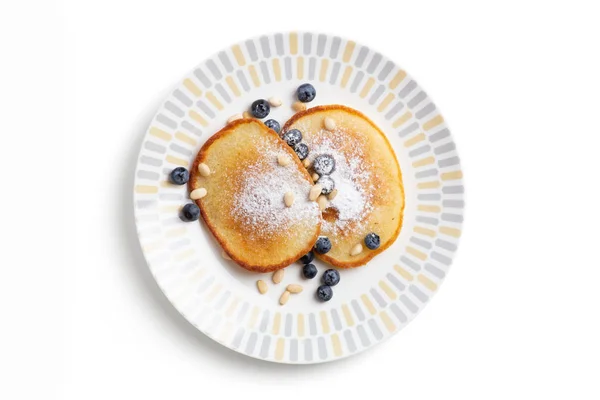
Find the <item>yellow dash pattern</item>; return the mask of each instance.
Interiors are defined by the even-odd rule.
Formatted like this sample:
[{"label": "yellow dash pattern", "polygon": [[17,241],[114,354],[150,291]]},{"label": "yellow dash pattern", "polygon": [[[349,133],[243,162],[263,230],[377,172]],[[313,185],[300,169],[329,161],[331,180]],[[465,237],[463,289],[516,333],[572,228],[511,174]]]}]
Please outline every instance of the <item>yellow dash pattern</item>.
[{"label": "yellow dash pattern", "polygon": [[345,319],[348,326],[352,326],[354,325],[354,321],[349,308],[347,304],[344,304],[342,307],[342,311]]},{"label": "yellow dash pattern", "polygon": [[275,359],[279,361],[283,359],[284,357],[285,340],[283,338],[279,338],[276,344],[275,355]]},{"label": "yellow dash pattern", "polygon": [[305,326],[304,315],[302,314],[298,314],[297,325],[297,329],[298,335],[299,337],[303,337],[305,334]]},{"label": "yellow dash pattern", "polygon": [[342,355],[342,349],[340,340],[337,334],[333,334],[331,337],[332,343],[333,352],[336,357],[338,357]]},{"label": "yellow dash pattern", "polygon": [[360,93],[360,97],[362,98],[366,97],[369,92],[373,86],[375,82],[375,79],[371,77],[368,80]]},{"label": "yellow dash pattern", "polygon": [[423,124],[423,129],[425,130],[429,130],[439,125],[444,122],[444,121],[441,115],[439,115],[435,117]]},{"label": "yellow dash pattern", "polygon": [[253,329],[257,321],[258,316],[259,312],[259,308],[256,306],[255,305],[252,311],[251,316],[248,322],[248,327],[249,329]]},{"label": "yellow dash pattern", "polygon": [[194,254],[195,250],[192,248],[178,254],[174,257],[175,261],[182,261],[190,257]]},{"label": "yellow dash pattern", "polygon": [[327,316],[325,311],[321,311],[320,314],[321,321],[323,333],[329,333],[330,331],[329,320],[328,322]]},{"label": "yellow dash pattern", "polygon": [[192,274],[188,277],[188,283],[192,284],[197,283],[199,282],[202,277],[206,274],[207,270],[203,269],[198,269]]},{"label": "yellow dash pattern", "polygon": [[242,94],[241,93],[237,85],[234,80],[231,76],[229,76],[226,78],[226,82],[229,87],[236,97],[238,97]]},{"label": "yellow dash pattern", "polygon": [[158,187],[154,186],[144,185],[138,185],[135,187],[135,191],[136,193],[145,194],[150,194],[157,193],[158,191]]},{"label": "yellow dash pattern", "polygon": [[281,315],[280,313],[276,313],[274,317],[273,324],[272,332],[274,335],[278,335],[280,331],[281,319]]},{"label": "yellow dash pattern", "polygon": [[434,163],[435,162],[435,158],[432,156],[430,156],[414,162],[412,163],[413,167],[419,167],[429,165]]},{"label": "yellow dash pattern", "polygon": [[169,181],[162,181],[160,184],[161,187],[170,188],[180,188],[180,185],[176,185],[172,183]]},{"label": "yellow dash pattern", "polygon": [[220,102],[212,92],[208,92],[206,93],[206,97],[218,110],[222,110],[223,109],[223,105]]},{"label": "yellow dash pattern", "polygon": [[436,232],[433,230],[418,226],[416,226],[413,228],[414,232],[428,236],[433,237],[437,236],[436,235]]},{"label": "yellow dash pattern", "polygon": [[174,213],[175,212],[179,212],[183,206],[181,205],[166,205],[160,207],[160,211],[163,212],[167,213],[170,212]]},{"label": "yellow dash pattern", "polygon": [[435,205],[418,205],[418,209],[419,211],[428,212],[438,213],[441,212],[441,208],[439,206]]},{"label": "yellow dash pattern", "polygon": [[344,88],[346,87],[352,72],[352,67],[348,66],[347,66],[342,77],[341,83],[341,87]]},{"label": "yellow dash pattern", "polygon": [[151,127],[149,133],[154,136],[165,141],[170,141],[171,139],[171,134],[168,133],[162,130],[155,127]]},{"label": "yellow dash pattern", "polygon": [[280,60],[276,58],[272,61],[275,78],[276,81],[281,81],[281,76],[282,78],[281,71]]},{"label": "yellow dash pattern", "polygon": [[441,179],[444,180],[455,180],[460,179],[464,176],[463,175],[462,171],[457,171],[449,172],[441,174]]},{"label": "yellow dash pattern", "polygon": [[226,311],[226,317],[230,318],[233,314],[236,308],[239,303],[240,299],[237,297],[235,297],[231,304],[229,306]]},{"label": "yellow dash pattern", "polygon": [[248,68],[251,78],[255,87],[259,87],[260,86],[260,82],[258,74],[254,65],[250,65]]},{"label": "yellow dash pattern", "polygon": [[161,248],[164,247],[164,243],[165,244],[163,240],[160,240],[146,245],[142,245],[144,252],[150,252]]},{"label": "yellow dash pattern", "polygon": [[352,41],[348,41],[346,45],[345,50],[343,56],[343,61],[347,63],[350,61],[351,57],[355,47],[356,43]]},{"label": "yellow dash pattern", "polygon": [[218,283],[220,284],[215,285],[211,291],[207,296],[205,299],[206,302],[209,302],[213,300],[221,290],[222,288],[222,284]]},{"label": "yellow dash pattern", "polygon": [[440,182],[438,181],[430,181],[428,182],[422,182],[417,185],[419,189],[429,189],[436,188],[440,187]]},{"label": "yellow dash pattern", "polygon": [[190,110],[189,112],[189,116],[194,120],[204,127],[208,126],[208,123],[200,114],[193,110]]},{"label": "yellow dash pattern", "polygon": [[321,82],[324,82],[326,78],[327,74],[328,67],[329,61],[328,59],[322,59],[321,64],[320,74],[319,79]]},{"label": "yellow dash pattern", "polygon": [[297,60],[297,75],[298,79],[303,79],[304,69],[304,58],[302,57],[298,57]]},{"label": "yellow dash pattern", "polygon": [[409,111],[407,111],[397,119],[394,122],[392,126],[394,127],[392,128],[396,128],[407,122],[412,117],[412,113]]},{"label": "yellow dash pattern", "polygon": [[380,314],[381,319],[385,326],[387,330],[391,333],[395,331],[396,327],[392,320],[390,318],[385,311],[382,311]]},{"label": "yellow dash pattern", "polygon": [[231,335],[233,331],[233,324],[229,321],[224,324],[224,325],[221,331],[218,336],[220,341],[224,343],[228,343],[231,338]]},{"label": "yellow dash pattern", "polygon": [[419,274],[416,279],[421,283],[428,289],[432,291],[438,290],[437,289],[437,284],[423,274]]},{"label": "yellow dash pattern", "polygon": [[397,73],[394,77],[390,82],[389,86],[392,90],[396,88],[403,80],[406,76],[406,72],[402,70],[401,70],[397,72]]},{"label": "yellow dash pattern", "polygon": [[197,97],[201,96],[202,92],[191,79],[185,79],[183,83],[186,88],[193,94]]},{"label": "yellow dash pattern", "polygon": [[185,160],[169,155],[166,157],[166,161],[167,161],[174,164],[179,165],[186,167],[188,166],[188,162]]},{"label": "yellow dash pattern", "polygon": [[290,53],[293,54],[297,54],[298,50],[298,38],[297,33],[293,33],[295,32],[291,33],[290,34],[289,38],[290,42]]},{"label": "yellow dash pattern", "polygon": [[197,141],[191,137],[179,131],[175,133],[175,138],[183,142],[192,145],[190,146],[195,146],[197,145]]},{"label": "yellow dash pattern", "polygon": [[397,297],[396,293],[382,280],[379,283],[380,288],[384,291],[384,292],[391,300],[395,300]]},{"label": "yellow dash pattern", "polygon": [[361,295],[361,299],[367,309],[371,315],[374,315],[376,312],[376,310],[371,301],[366,294]]},{"label": "yellow dash pattern", "polygon": [[409,272],[400,266],[399,265],[395,265],[394,268],[402,277],[408,281],[412,281],[413,279],[413,275]]},{"label": "yellow dash pattern", "polygon": [[444,226],[440,226],[439,228],[439,232],[443,234],[457,238],[459,238],[461,235],[461,231],[458,229],[453,228]]},{"label": "yellow dash pattern", "polygon": [[241,49],[239,45],[236,45],[232,47],[232,51],[237,62],[239,66],[244,66],[246,63],[245,58]]},{"label": "yellow dash pattern", "polygon": [[394,98],[395,97],[394,94],[390,93],[388,93],[384,99],[377,108],[378,112],[380,112],[384,111]]},{"label": "yellow dash pattern", "polygon": [[425,260],[427,259],[427,255],[424,253],[410,246],[407,246],[406,249],[407,252],[417,258],[421,260]]},{"label": "yellow dash pattern", "polygon": [[404,146],[406,147],[410,147],[426,139],[426,137],[424,133],[421,133],[404,142]]},{"label": "yellow dash pattern", "polygon": [[165,236],[170,238],[179,236],[185,234],[186,230],[186,228],[185,226],[181,226],[183,227],[175,228],[166,232],[165,235]]}]

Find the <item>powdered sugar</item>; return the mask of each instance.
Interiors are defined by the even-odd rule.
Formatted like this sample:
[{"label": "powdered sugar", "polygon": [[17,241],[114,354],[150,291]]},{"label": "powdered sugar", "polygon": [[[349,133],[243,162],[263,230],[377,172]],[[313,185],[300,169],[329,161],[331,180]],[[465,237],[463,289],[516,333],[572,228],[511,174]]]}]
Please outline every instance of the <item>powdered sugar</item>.
[{"label": "powdered sugar", "polygon": [[[286,230],[299,223],[313,226],[319,221],[319,209],[317,203],[308,201],[308,195],[311,185],[296,168],[294,165],[282,166],[277,164],[277,156],[286,153],[265,142],[264,148],[258,150],[260,157],[255,163],[246,167],[239,193],[234,200],[231,214],[237,223],[250,227],[250,232],[257,237],[265,238]],[[284,201],[285,192],[293,192],[295,200],[291,207],[286,207]]]}]

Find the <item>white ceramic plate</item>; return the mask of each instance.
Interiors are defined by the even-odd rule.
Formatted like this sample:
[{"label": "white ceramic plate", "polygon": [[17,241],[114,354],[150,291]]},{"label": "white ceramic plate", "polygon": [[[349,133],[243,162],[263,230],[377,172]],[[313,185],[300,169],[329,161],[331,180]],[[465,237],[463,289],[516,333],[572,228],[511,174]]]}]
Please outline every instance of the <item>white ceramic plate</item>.
[{"label": "white ceramic plate", "polygon": [[[444,120],[430,98],[404,70],[380,54],[355,42],[323,34],[291,32],[254,38],[224,50],[203,62],[186,76],[160,107],[146,134],[137,163],[134,193],[135,214],[140,242],[151,271],[166,296],[188,321],[211,338],[243,354],[270,361],[289,363],[319,363],[352,355],[374,346],[404,328],[435,294],[448,271],[460,237],[464,211],[462,173],[454,143]],[[314,295],[319,279],[308,281],[301,279],[299,264],[286,268],[284,281],[276,286],[271,283],[270,276],[250,273],[221,257],[221,250],[203,223],[184,223],[178,217],[178,209],[189,201],[185,187],[167,183],[169,171],[178,166],[189,167],[202,144],[223,126],[231,115],[246,111],[253,100],[275,96],[283,98],[284,106],[273,108],[269,117],[284,123],[293,113],[291,106],[296,88],[303,82],[311,82],[317,90],[316,99],[308,105],[343,104],[358,109],[375,122],[387,135],[397,155],[402,170],[406,199],[404,221],[400,236],[390,248],[363,267],[351,270],[341,270],[341,283],[334,288],[334,298],[328,303],[317,302]],[[288,283],[301,283],[305,290],[282,307],[277,300]],[[256,289],[257,278],[269,282],[270,290],[261,296]],[[327,267],[317,262],[320,273]]]}]

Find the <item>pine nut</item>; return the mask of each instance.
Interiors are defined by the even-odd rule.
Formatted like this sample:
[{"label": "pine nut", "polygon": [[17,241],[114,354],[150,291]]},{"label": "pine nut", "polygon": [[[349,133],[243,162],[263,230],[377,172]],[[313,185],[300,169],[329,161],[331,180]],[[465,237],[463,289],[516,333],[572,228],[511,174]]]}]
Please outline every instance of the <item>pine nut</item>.
[{"label": "pine nut", "polygon": [[309,162],[308,158],[304,159],[302,162],[303,164],[307,169],[310,165],[310,160]]},{"label": "pine nut", "polygon": [[283,280],[284,276],[284,269],[280,269],[280,270],[275,271],[272,276],[272,279],[273,283],[277,284],[281,282]]},{"label": "pine nut", "polygon": [[190,198],[193,200],[197,200],[202,198],[206,196],[207,194],[207,190],[204,188],[200,188],[193,190],[190,194]]},{"label": "pine nut", "polygon": [[270,97],[268,100],[269,104],[273,107],[278,107],[282,105],[282,101],[280,98],[274,97]]},{"label": "pine nut", "polygon": [[291,158],[287,155],[281,154],[279,154],[277,158],[277,160],[278,164],[282,166],[286,166],[291,162]]},{"label": "pine nut", "polygon": [[310,189],[309,196],[309,200],[314,201],[316,201],[319,196],[320,195],[322,190],[322,186],[320,184],[316,184]]},{"label": "pine nut", "polygon": [[352,249],[350,253],[351,256],[355,256],[360,254],[361,252],[362,254],[363,249],[362,245],[359,243],[352,248]]},{"label": "pine nut", "polygon": [[228,254],[223,250],[222,249],[221,255],[224,259],[228,260],[232,260]]},{"label": "pine nut", "polygon": [[331,193],[328,195],[328,199],[331,201],[336,197],[338,193],[338,189],[333,189]]},{"label": "pine nut", "polygon": [[293,192],[286,192],[284,195],[284,202],[286,206],[286,207],[290,207],[293,205],[294,201],[294,196]]},{"label": "pine nut", "polygon": [[320,177],[317,173],[313,173],[312,176],[313,181],[315,181],[316,182],[319,178]]},{"label": "pine nut", "polygon": [[289,299],[290,295],[290,292],[286,290],[281,296],[279,300],[280,305],[285,305]]},{"label": "pine nut", "polygon": [[327,130],[332,131],[336,129],[336,122],[330,117],[325,117],[324,121],[324,125]]},{"label": "pine nut", "polygon": [[198,170],[201,176],[206,177],[210,175],[210,169],[207,164],[203,163],[200,163],[198,166]]},{"label": "pine nut", "polygon": [[306,110],[306,106],[304,103],[297,101],[292,104],[292,107],[294,111],[298,112]]},{"label": "pine nut", "polygon": [[257,286],[258,290],[261,294],[265,294],[268,290],[268,287],[266,283],[262,280],[258,280],[257,282]]},{"label": "pine nut", "polygon": [[248,111],[244,111],[242,115],[244,119],[245,118],[254,118],[252,114]]},{"label": "pine nut", "polygon": [[303,289],[304,288],[300,285],[296,284],[291,284],[287,286],[286,290],[291,293],[294,294],[301,293]]},{"label": "pine nut", "polygon": [[243,115],[238,113],[231,116],[227,121],[227,123],[230,123],[236,120],[244,118]]},{"label": "pine nut", "polygon": [[325,210],[327,208],[328,202],[327,198],[325,195],[321,195],[317,198],[317,202],[321,211]]}]

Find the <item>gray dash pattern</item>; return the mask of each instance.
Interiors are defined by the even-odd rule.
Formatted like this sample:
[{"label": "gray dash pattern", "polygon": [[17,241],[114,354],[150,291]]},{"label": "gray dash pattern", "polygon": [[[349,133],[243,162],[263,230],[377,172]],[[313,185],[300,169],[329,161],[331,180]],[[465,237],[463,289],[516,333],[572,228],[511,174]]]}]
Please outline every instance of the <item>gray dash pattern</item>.
[{"label": "gray dash pattern", "polygon": [[248,40],[245,42],[246,48],[247,50],[251,60],[254,61],[256,61],[258,57],[258,56],[255,45],[253,40]]},{"label": "gray dash pattern", "polygon": [[401,90],[398,94],[400,98],[404,98],[403,99],[411,93],[417,86],[416,82],[414,80],[410,80]]},{"label": "gray dash pattern", "polygon": [[327,357],[327,350],[325,341],[324,337],[320,336],[317,340],[318,345],[319,357],[322,359],[326,359]]},{"label": "gray dash pattern", "polygon": [[363,325],[362,324],[357,326],[357,332],[362,345],[364,346],[362,347],[366,347],[370,345],[370,340],[365,330]]},{"label": "gray dash pattern", "polygon": [[446,250],[451,251],[455,251],[458,249],[457,248],[456,244],[449,242],[445,240],[441,239],[438,238],[435,243],[438,246]]},{"label": "gray dash pattern", "polygon": [[442,192],[445,194],[459,194],[464,193],[464,187],[462,186],[445,186],[442,188]]},{"label": "gray dash pattern", "polygon": [[430,151],[431,150],[431,146],[427,144],[410,151],[409,154],[410,157],[415,157],[419,155],[424,154]]},{"label": "gray dash pattern", "polygon": [[390,119],[399,112],[403,107],[404,109],[404,103],[400,102],[398,102],[385,114],[385,118],[388,120]]},{"label": "gray dash pattern", "polygon": [[159,193],[159,199],[161,200],[168,201],[172,201],[177,202],[175,201],[180,201],[183,199],[183,195],[182,195],[178,193]]},{"label": "gray dash pattern", "polygon": [[438,155],[442,154],[455,150],[455,144],[452,142],[450,142],[435,148],[434,151],[435,154]]},{"label": "gray dash pattern", "polygon": [[418,122],[414,122],[404,128],[400,131],[399,132],[400,137],[404,137],[413,132],[417,130],[418,130],[419,126]]},{"label": "gray dash pattern", "polygon": [[307,339],[303,341],[304,353],[304,359],[307,361],[312,361],[313,359],[312,341],[311,339]]},{"label": "gray dash pattern", "polygon": [[376,289],[372,288],[370,289],[370,293],[372,296],[376,301],[381,308],[384,308],[387,304],[387,303]]},{"label": "gray dash pattern", "polygon": [[143,164],[153,166],[157,166],[157,167],[162,165],[162,160],[155,158],[147,156],[141,156],[140,159],[140,163]]},{"label": "gray dash pattern", "polygon": [[444,207],[453,208],[464,208],[464,201],[462,200],[444,200],[442,203]]},{"label": "gray dash pattern", "polygon": [[305,33],[303,37],[303,50],[305,55],[306,55],[310,54],[311,50],[312,38],[312,34],[308,33]]},{"label": "gray dash pattern", "polygon": [[166,151],[166,147],[155,143],[154,142],[146,141],[144,144],[144,148],[151,151],[161,154],[164,154]]},{"label": "gray dash pattern", "polygon": [[408,107],[413,108],[415,107],[423,101],[427,96],[425,92],[424,91],[420,91],[407,103]]},{"label": "gray dash pattern", "polygon": [[459,157],[450,157],[450,158],[438,160],[438,166],[444,168],[442,167],[446,167],[459,164],[460,162]]},{"label": "gray dash pattern", "polygon": [[416,286],[412,285],[410,285],[409,290],[417,299],[423,303],[427,302],[429,297],[418,288]]},{"label": "gray dash pattern", "polygon": [[405,314],[400,310],[399,306],[395,303],[393,303],[390,308],[392,312],[401,323],[405,323],[408,320]]},{"label": "gray dash pattern", "polygon": [[193,125],[193,124],[186,120],[183,120],[181,124],[183,128],[196,135],[197,136],[201,136],[202,134],[202,130],[197,127]]},{"label": "gray dash pattern", "polygon": [[157,201],[155,200],[137,200],[136,202],[136,206],[141,209],[147,209],[151,208],[156,207],[157,203]]},{"label": "gray dash pattern", "polygon": [[198,287],[197,292],[200,293],[204,292],[210,285],[214,282],[215,278],[214,276],[211,276],[208,278]]},{"label": "gray dash pattern", "polygon": [[192,156],[192,151],[176,143],[171,143],[169,147],[172,150],[177,153],[190,157]]},{"label": "gray dash pattern", "polygon": [[337,309],[332,309],[331,313],[334,327],[336,330],[340,330],[342,327],[341,321]]},{"label": "gray dash pattern", "polygon": [[209,106],[201,100],[198,100],[196,103],[197,107],[201,110],[210,118],[214,118],[215,116],[215,114]]},{"label": "gray dash pattern", "polygon": [[241,322],[245,316],[248,310],[249,306],[250,305],[246,302],[244,302],[240,308],[236,316],[236,318],[237,322]]},{"label": "gray dash pattern", "polygon": [[389,61],[384,65],[378,76],[379,81],[383,81],[389,74],[393,68],[394,66],[393,62]]},{"label": "gray dash pattern", "polygon": [[279,56],[282,56],[284,53],[283,35],[281,34],[276,34],[275,37],[275,45],[276,51]]},{"label": "gray dash pattern", "polygon": [[225,69],[229,74],[233,69],[233,67],[229,58],[227,54],[223,51],[221,51],[218,55],[218,57]]},{"label": "gray dash pattern", "polygon": [[215,62],[211,59],[210,58],[207,62],[207,66],[209,70],[216,80],[218,80],[222,78],[222,75]]},{"label": "gray dash pattern", "polygon": [[382,59],[382,55],[378,53],[375,53],[370,62],[367,68],[367,72],[371,74],[373,73],[381,61]]},{"label": "gray dash pattern", "polygon": [[292,61],[290,57],[286,57],[284,60],[284,66],[286,77],[286,79],[291,80],[292,78]]},{"label": "gray dash pattern", "polygon": [[259,65],[260,65],[260,69],[262,74],[263,79],[268,85],[271,81],[271,80],[268,67],[267,68],[267,64],[265,61],[261,61]]},{"label": "gray dash pattern", "polygon": [[332,85],[336,83],[340,68],[341,65],[340,62],[335,62],[333,65],[332,71],[330,77],[330,81],[329,81]]},{"label": "gray dash pattern", "polygon": [[424,264],[424,269],[431,274],[436,277],[442,279],[445,277],[445,272],[437,267],[429,263]]},{"label": "gray dash pattern", "polygon": [[348,349],[351,353],[354,353],[356,351],[356,347],[352,333],[349,329],[344,332],[345,343],[346,342]]},{"label": "gray dash pattern", "polygon": [[173,129],[176,129],[177,127],[177,123],[171,119],[166,116],[162,114],[158,114],[156,118],[157,121]]},{"label": "gray dash pattern", "polygon": [[403,256],[400,257],[400,260],[402,263],[410,268],[415,271],[419,271],[421,269],[420,265],[407,257],[403,255]]},{"label": "gray dash pattern", "polygon": [[446,128],[443,129],[430,135],[429,134],[429,138],[430,142],[434,143],[445,138],[450,136],[450,133],[448,129]]},{"label": "gray dash pattern", "polygon": [[437,193],[420,193],[422,194],[418,194],[418,200],[429,201],[437,201],[441,199],[441,194]]},{"label": "gray dash pattern", "polygon": [[230,296],[231,294],[231,292],[227,290],[220,298],[216,304],[215,307],[216,310],[220,310],[224,305]]},{"label": "gray dash pattern", "polygon": [[330,50],[330,58],[334,59],[337,58],[340,46],[341,40],[339,37],[334,37],[332,41],[331,47]]},{"label": "gray dash pattern", "polygon": [[405,289],[405,285],[394,275],[392,273],[388,273],[386,276],[387,278],[392,284],[395,287],[400,291],[402,291]]},{"label": "gray dash pattern", "polygon": [[292,333],[292,314],[287,314],[285,320],[284,334],[286,337],[290,337]]},{"label": "gray dash pattern", "polygon": [[174,250],[176,250],[187,245],[191,243],[191,240],[188,238],[184,238],[173,242],[168,245],[169,249]]},{"label": "gray dash pattern", "polygon": [[309,60],[309,69],[308,76],[310,80],[314,80],[315,78],[316,63],[316,59],[315,57],[311,57]]},{"label": "gray dash pattern", "polygon": [[356,75],[350,88],[351,93],[355,93],[358,87],[364,76],[365,75],[363,71],[359,71]]},{"label": "gray dash pattern", "polygon": [[385,86],[383,85],[379,85],[375,91],[374,91],[369,100],[369,104],[373,105],[378,100],[385,90]]},{"label": "gray dash pattern", "polygon": [[290,361],[295,362],[298,360],[298,340],[296,339],[292,339],[290,342]]},{"label": "gray dash pattern", "polygon": [[415,172],[415,177],[418,179],[435,176],[439,175],[438,174],[438,170],[434,168],[433,169],[429,169],[417,172],[416,174]]},{"label": "gray dash pattern", "polygon": [[436,106],[432,103],[430,103],[426,105],[421,109],[415,113],[415,116],[419,119],[420,119],[428,115],[434,111],[436,110]]},{"label": "gray dash pattern", "polygon": [[257,339],[257,334],[256,332],[252,332],[246,344],[245,353],[249,354],[253,354]]},{"label": "gray dash pattern", "polygon": [[263,358],[267,358],[269,354],[270,345],[271,337],[267,335],[266,334],[263,338],[263,339],[260,351],[260,357]]},{"label": "gray dash pattern", "polygon": [[265,310],[262,316],[262,318],[259,327],[259,331],[261,332],[265,332],[269,322],[269,318],[270,314],[269,310]]},{"label": "gray dash pattern", "polygon": [[425,223],[426,224],[438,226],[439,221],[437,218],[421,216],[417,216],[416,219],[419,222]]},{"label": "gray dash pattern", "polygon": [[364,312],[363,311],[360,307],[357,301],[358,300],[352,300],[351,303],[353,309],[359,321],[363,321],[365,318]]},{"label": "gray dash pattern", "polygon": [[432,246],[432,244],[430,242],[417,237],[411,237],[409,241],[421,247],[426,249],[430,249]]},{"label": "gray dash pattern", "polygon": [[417,312],[418,309],[416,305],[405,295],[401,295],[400,297],[400,301],[405,305],[407,309],[413,313]]},{"label": "gray dash pattern", "polygon": [[194,74],[202,84],[205,88],[209,88],[211,86],[211,82],[203,71],[199,68],[194,71]]},{"label": "gray dash pattern", "polygon": [[243,71],[244,70],[239,69],[238,71],[237,69],[236,75],[242,87],[245,91],[248,91],[250,88],[248,81]]},{"label": "gray dash pattern", "polygon": [[355,61],[356,68],[357,67],[361,68],[365,60],[369,50],[366,47],[362,46]]},{"label": "gray dash pattern", "polygon": [[232,343],[232,348],[237,349],[238,349],[240,345],[244,335],[244,330],[243,328],[239,328],[236,333],[234,337],[234,339]]},{"label": "gray dash pattern", "polygon": [[441,263],[448,266],[451,264],[451,259],[448,257],[439,253],[434,251],[434,252],[431,253],[431,257],[432,259]]},{"label": "gray dash pattern", "polygon": [[462,223],[463,221],[463,216],[458,214],[443,213],[440,218],[444,221],[454,222],[458,223]]},{"label": "gray dash pattern", "polygon": [[173,93],[174,97],[178,99],[181,103],[188,107],[190,107],[193,103],[191,99],[179,89],[176,89]]},{"label": "gray dash pattern", "polygon": [[228,103],[232,102],[231,101],[231,97],[230,96],[220,82],[215,87],[215,88],[221,97]]},{"label": "gray dash pattern", "polygon": [[383,335],[376,322],[374,319],[370,319],[368,322],[368,324],[374,336],[377,340],[381,340],[383,337]]},{"label": "gray dash pattern", "polygon": [[315,314],[311,314],[313,313],[309,314],[309,330],[311,335],[315,335],[317,334],[316,323],[316,318]]},{"label": "gray dash pattern", "polygon": [[267,36],[261,36],[260,39],[261,48],[263,55],[265,58],[269,58],[271,55],[270,47],[269,44],[269,40]]},{"label": "gray dash pattern", "polygon": [[316,52],[318,56],[323,56],[325,48],[326,41],[326,37],[324,34],[320,34],[318,35],[317,44],[317,50]]},{"label": "gray dash pattern", "polygon": [[138,170],[136,176],[141,179],[152,180],[158,180],[160,175],[156,172],[142,170]]}]

